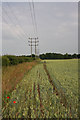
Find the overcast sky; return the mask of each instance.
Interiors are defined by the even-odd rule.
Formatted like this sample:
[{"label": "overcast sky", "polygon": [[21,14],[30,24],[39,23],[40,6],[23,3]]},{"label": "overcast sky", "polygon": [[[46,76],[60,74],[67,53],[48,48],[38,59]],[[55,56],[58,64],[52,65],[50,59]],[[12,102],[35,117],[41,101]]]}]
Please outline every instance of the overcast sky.
[{"label": "overcast sky", "polygon": [[[37,46],[37,52],[39,50],[40,53],[52,52],[59,53],[69,53],[73,54],[74,53],[78,53],[78,3],[76,2],[40,2],[34,3],[36,19],[37,27],[37,34],[33,21],[32,23],[32,18],[31,16],[33,14],[33,11],[32,12],[32,14],[31,13],[31,12],[30,5],[32,5],[32,3],[24,2],[23,3],[17,2],[12,3],[8,2],[10,3],[3,3],[3,7],[2,8],[3,14],[2,19],[3,17],[2,32],[2,53],[5,54],[11,54],[20,55],[24,54],[26,55],[30,54],[30,47],[28,44],[28,38],[31,37],[39,37],[39,48]],[[33,47],[33,54],[34,52],[34,45]]]}]

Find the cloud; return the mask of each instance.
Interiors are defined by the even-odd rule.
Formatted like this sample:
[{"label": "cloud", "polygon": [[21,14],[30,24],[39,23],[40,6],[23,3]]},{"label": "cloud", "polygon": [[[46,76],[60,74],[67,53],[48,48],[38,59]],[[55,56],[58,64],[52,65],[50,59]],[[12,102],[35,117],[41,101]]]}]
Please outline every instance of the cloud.
[{"label": "cloud", "polygon": [[[56,52],[67,53],[65,52],[72,53],[77,52],[78,34],[77,28],[78,28],[78,22],[77,6],[78,8],[77,3],[35,3],[35,11],[37,24],[38,30],[38,35],[40,43],[40,51],[41,53],[48,52]],[[10,54],[20,54],[24,53],[25,54],[30,54],[30,48],[28,45],[28,37],[34,37],[34,27],[32,23],[31,10],[30,12],[29,4],[27,3],[9,3],[10,9],[9,8],[5,2],[3,5],[5,8],[8,15],[9,16],[5,15],[4,8],[3,9],[3,18],[7,19],[7,23],[3,20],[3,54],[9,53]],[[26,37],[25,38],[24,32],[26,33]],[[19,37],[20,36],[19,40],[17,37]],[[33,47],[33,51],[34,53],[34,49]],[[13,12],[13,13],[11,12],[12,10]],[[15,19],[17,18],[17,20]],[[16,15],[16,18],[15,17]],[[26,42],[23,42],[24,41]],[[21,51],[22,49],[22,52]]]},{"label": "cloud", "polygon": [[[78,2],[80,0],[34,0],[34,2]],[[1,0],[4,2],[8,1],[9,2],[28,2],[28,0]],[[32,2],[32,0],[29,1]]]}]

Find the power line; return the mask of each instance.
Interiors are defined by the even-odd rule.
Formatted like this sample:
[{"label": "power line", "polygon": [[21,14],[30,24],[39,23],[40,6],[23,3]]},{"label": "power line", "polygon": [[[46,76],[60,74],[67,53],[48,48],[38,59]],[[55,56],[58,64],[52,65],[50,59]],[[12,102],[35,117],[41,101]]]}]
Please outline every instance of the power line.
[{"label": "power line", "polygon": [[29,4],[31,15],[32,21],[34,32],[35,35],[37,35],[37,24],[36,20],[35,9],[33,0],[32,1],[31,3],[29,0]]},{"label": "power line", "polygon": [[[31,14],[32,19],[33,27],[35,27],[34,33],[37,35],[37,25],[35,13],[34,3],[33,0],[32,1],[32,2],[29,2]],[[37,39],[39,38],[37,37],[34,38],[29,38],[31,41],[30,41],[29,41],[31,44],[29,44],[30,47],[31,45],[31,57],[32,55],[32,46],[36,46],[35,47],[35,58],[37,53],[37,48],[36,47],[38,46],[37,42],[40,42],[36,40],[36,38]],[[33,42],[32,40],[34,39],[35,39],[35,42],[34,40]],[[31,8],[31,3],[32,3],[32,7]],[[33,43],[35,43],[35,45],[32,44]]]},{"label": "power line", "polygon": [[35,9],[33,0],[32,0],[33,12],[35,24],[36,33],[37,35],[37,25],[35,13]]},{"label": "power line", "polygon": [[[16,24],[12,21],[11,17],[9,17],[9,16],[3,7],[4,12],[7,17],[11,22],[12,23],[14,24],[15,28],[17,28]],[[17,32],[14,30],[17,34],[19,32],[20,33],[20,31],[18,30]],[[22,38],[21,34],[18,34],[21,36]],[[8,25],[10,25],[9,23]],[[11,29],[12,31],[12,28]]]},{"label": "power line", "polygon": [[34,19],[32,9],[31,2],[29,2],[30,11],[31,15],[32,22],[34,34],[35,34],[35,30]]},{"label": "power line", "polygon": [[[37,27],[36,16],[35,12],[35,8],[33,0],[32,0],[32,4],[33,12],[34,22],[36,35],[38,35]],[[36,46],[38,46],[36,43],[40,41],[36,41],[36,38],[35,40],[35,55],[36,57],[37,51]]]},{"label": "power line", "polygon": [[[11,24],[8,23],[8,20],[9,19],[11,21],[12,23],[11,18],[9,18],[9,17],[5,10],[4,11],[4,12],[7,17],[7,19],[8,17],[7,21],[4,16],[4,15],[2,16],[5,22],[8,26],[9,28],[10,26],[10,29],[13,33],[13,30]],[[14,33],[15,32],[18,39],[20,40],[21,38],[21,41],[23,37],[19,35],[22,35],[18,32],[20,31],[15,31],[14,29]],[[15,27],[16,27],[16,26],[15,25]]]},{"label": "power line", "polygon": [[7,3],[8,8],[10,8],[10,10],[12,14],[10,15],[14,14],[13,15],[17,22],[20,27],[21,30],[25,36],[26,37],[28,38],[28,36],[23,29],[18,19],[14,13],[13,8],[12,10],[12,6],[11,8],[10,6],[7,1],[6,5]]},{"label": "power line", "polygon": [[[11,21],[11,23],[13,23],[15,25],[15,27],[18,27],[16,26],[16,22],[18,23],[18,25],[20,28],[18,32],[20,33],[19,31],[23,31],[21,33],[23,32],[24,35],[25,35],[25,38],[28,37],[31,41],[29,41],[30,42],[29,46],[31,46],[31,56],[32,56],[32,46],[35,46],[35,58],[37,53],[37,50],[36,47],[39,45],[37,44],[39,41],[37,41],[38,37],[35,37],[35,38],[29,38],[24,31],[21,25],[19,20],[17,19],[16,15],[14,14],[13,10],[7,2],[6,4],[9,10],[11,11],[9,13],[12,13],[11,16],[14,16],[15,19],[12,19],[12,17],[11,18],[5,9],[3,9],[4,10],[4,12],[8,18]],[[36,24],[35,9],[34,9],[34,4],[32,0],[32,7],[29,1],[30,11],[31,12],[32,24],[34,29],[34,35],[36,31],[36,35],[37,35],[37,23]],[[20,37],[21,34],[18,34],[17,31],[15,31],[18,37],[18,38],[22,39],[21,37],[23,36]],[[33,39],[35,39],[35,41],[32,41]],[[31,43],[35,43],[35,45]],[[10,24],[8,24],[8,22],[7,23],[9,26]],[[15,20],[15,22],[14,21]],[[33,9],[32,8],[33,8]],[[12,30],[12,29],[11,29]]]},{"label": "power line", "polygon": [[[5,24],[6,23],[12,32],[13,32],[13,30],[11,26],[4,17]],[[19,33],[14,30],[16,37],[20,40],[21,39],[22,40],[21,36],[18,34]],[[24,42],[25,42],[25,41],[24,40]]]}]

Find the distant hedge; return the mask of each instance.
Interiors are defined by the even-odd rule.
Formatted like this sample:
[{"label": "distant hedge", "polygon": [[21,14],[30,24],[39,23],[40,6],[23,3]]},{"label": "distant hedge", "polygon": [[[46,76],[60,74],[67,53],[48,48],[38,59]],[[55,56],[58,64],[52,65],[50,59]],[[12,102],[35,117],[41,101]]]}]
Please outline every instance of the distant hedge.
[{"label": "distant hedge", "polygon": [[9,55],[6,55],[2,56],[2,66],[16,65],[20,63],[27,62],[32,62],[35,58],[28,57],[24,56],[19,56]]}]

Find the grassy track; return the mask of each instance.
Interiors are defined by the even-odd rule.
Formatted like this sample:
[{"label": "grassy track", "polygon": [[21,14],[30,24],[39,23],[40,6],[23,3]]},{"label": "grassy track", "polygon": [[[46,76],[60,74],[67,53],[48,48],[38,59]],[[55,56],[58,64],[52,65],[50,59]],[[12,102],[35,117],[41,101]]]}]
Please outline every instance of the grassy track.
[{"label": "grassy track", "polygon": [[8,67],[3,66],[2,69],[2,102],[3,100],[2,104],[3,108],[9,100],[6,99],[6,97],[11,95],[11,93],[15,88],[18,83],[22,80],[25,74],[27,74],[29,70],[32,70],[30,69],[38,63],[35,61],[31,62],[25,62],[17,65],[11,66],[6,66]]},{"label": "grassy track", "polygon": [[4,67],[6,66],[3,66],[2,69],[2,90],[3,96],[5,91],[7,92],[5,93],[10,92],[15,88],[15,87],[18,82],[20,82],[20,80],[22,80],[24,76],[24,74],[28,72],[36,63],[37,62],[25,62],[17,65],[11,66]]},{"label": "grassy track", "polygon": [[[7,103],[6,107],[3,108],[3,116],[5,118],[77,118],[77,95],[74,95],[74,96],[70,96],[71,95],[71,92],[68,97],[66,97],[66,100],[68,101],[68,104],[67,105],[65,105],[66,103],[63,104],[63,98],[64,98],[64,96],[61,97],[60,95],[59,90],[62,90],[64,92],[65,96],[67,96],[67,92],[64,91],[69,91],[69,90],[68,90],[70,88],[70,92],[72,87],[72,84],[71,87],[68,87],[68,89],[65,87],[65,83],[67,87],[67,84],[69,84],[69,83],[67,83],[67,79],[66,79],[66,83],[63,81],[64,82],[64,84],[61,81],[59,81],[60,79],[55,78],[58,76],[59,73],[59,71],[58,71],[58,67],[61,67],[61,66],[59,66],[61,63],[58,63],[58,61],[47,61],[47,63],[46,63],[46,68],[48,70],[48,72],[45,69],[43,65],[43,63],[37,65],[34,68],[32,68],[32,70],[28,72],[28,74],[27,75],[25,75],[24,79],[16,86],[15,90],[12,93],[10,97],[9,102]],[[77,68],[74,68],[74,66],[73,66],[73,70],[70,68],[70,65],[68,65],[68,62],[66,61],[66,64],[64,63],[64,60],[63,63],[65,64],[62,66],[62,69],[63,69],[63,66],[67,64],[68,68],[65,68],[68,69],[70,71],[69,74],[67,73],[67,75],[66,76],[68,76],[68,78],[69,80],[68,81],[70,81],[70,84],[71,84],[71,76],[68,76],[72,71],[75,71],[75,69],[77,69]],[[76,109],[75,109],[75,113],[74,113],[74,109],[72,109],[74,107],[74,105],[70,104],[71,101],[70,101],[71,99],[70,97],[73,97],[74,100],[74,96],[76,96]],[[72,75],[72,76],[77,80],[77,78],[74,77],[78,75],[76,75],[77,74],[77,71],[76,71],[75,75]],[[69,64],[71,63],[71,66],[73,61],[69,61]],[[65,76],[61,77],[61,78],[64,78],[60,80],[63,80],[65,78]],[[58,72],[58,73],[56,77],[56,74],[53,71],[56,71],[56,73]],[[78,84],[76,82],[78,81],[74,81],[76,84],[74,87]],[[74,93],[76,92],[76,94],[78,93],[76,92],[77,90],[74,90],[74,92],[72,91]],[[62,83],[62,87],[58,85],[61,85],[61,83]],[[62,62],[62,61],[59,61],[59,62]],[[60,75],[62,72],[60,72]],[[53,80],[53,81],[50,81],[50,80]],[[16,103],[13,103],[15,101]],[[63,72],[65,71],[63,70]],[[76,87],[76,89],[78,88]],[[69,100],[68,98],[70,98]],[[75,61],[74,61],[75,64]],[[59,81],[59,84],[58,81]],[[59,69],[60,70],[60,68]],[[60,78],[60,76],[59,77]]]}]

